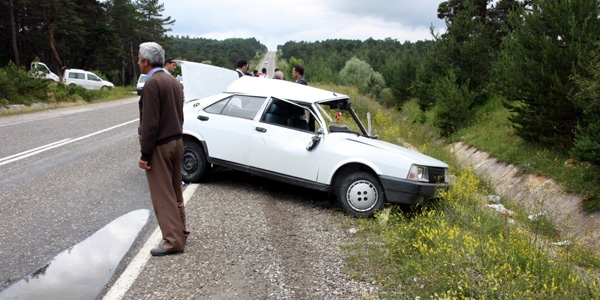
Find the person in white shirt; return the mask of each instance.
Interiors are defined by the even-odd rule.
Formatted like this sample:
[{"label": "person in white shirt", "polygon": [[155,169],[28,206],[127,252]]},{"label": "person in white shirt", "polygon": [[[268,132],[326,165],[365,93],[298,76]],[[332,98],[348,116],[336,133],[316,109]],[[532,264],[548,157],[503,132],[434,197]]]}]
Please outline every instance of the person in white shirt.
[{"label": "person in white shirt", "polygon": [[269,78],[269,75],[268,77],[266,68],[262,68],[262,71],[261,69],[262,73],[257,77],[262,78]]}]

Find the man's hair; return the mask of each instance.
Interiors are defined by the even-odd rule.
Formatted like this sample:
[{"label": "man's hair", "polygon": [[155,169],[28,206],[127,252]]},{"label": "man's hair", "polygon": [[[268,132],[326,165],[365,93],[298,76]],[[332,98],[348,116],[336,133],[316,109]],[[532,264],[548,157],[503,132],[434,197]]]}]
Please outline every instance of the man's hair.
[{"label": "man's hair", "polygon": [[164,67],[164,51],[162,47],[157,43],[151,42],[140,43],[139,47],[140,59],[147,59],[149,63],[153,68],[158,67]]},{"label": "man's hair", "polygon": [[275,72],[279,71],[279,69],[277,68],[275,68],[274,71]]},{"label": "man's hair", "polygon": [[262,68],[261,72],[264,73],[268,72],[267,71],[267,69],[266,68]]},{"label": "man's hair", "polygon": [[293,68],[301,75],[303,76],[304,74],[304,67],[302,65],[298,64],[296,64]]},{"label": "man's hair", "polygon": [[166,58],[165,61],[164,65],[165,63],[165,65],[168,64],[175,62],[173,60],[173,58]]},{"label": "man's hair", "polygon": [[248,64],[246,60],[241,59],[237,61],[236,68],[241,68],[247,65]]}]

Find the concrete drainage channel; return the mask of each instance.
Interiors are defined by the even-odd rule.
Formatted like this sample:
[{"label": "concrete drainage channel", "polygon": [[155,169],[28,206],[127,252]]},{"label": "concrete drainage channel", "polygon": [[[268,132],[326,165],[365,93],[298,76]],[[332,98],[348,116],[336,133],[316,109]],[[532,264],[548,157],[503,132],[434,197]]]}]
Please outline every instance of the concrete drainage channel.
[{"label": "concrete drainage channel", "polygon": [[466,167],[471,166],[476,174],[486,179],[495,189],[498,194],[506,201],[517,205],[529,214],[534,216],[543,213],[557,225],[561,233],[568,239],[572,240],[576,239],[589,246],[597,248],[600,246],[600,212],[590,213],[583,211],[581,207],[582,200],[580,196],[574,194],[566,193],[562,187],[553,180],[537,175],[519,175],[519,170],[516,166],[499,161],[488,154],[461,142],[448,145],[448,150],[453,153],[460,164]]}]

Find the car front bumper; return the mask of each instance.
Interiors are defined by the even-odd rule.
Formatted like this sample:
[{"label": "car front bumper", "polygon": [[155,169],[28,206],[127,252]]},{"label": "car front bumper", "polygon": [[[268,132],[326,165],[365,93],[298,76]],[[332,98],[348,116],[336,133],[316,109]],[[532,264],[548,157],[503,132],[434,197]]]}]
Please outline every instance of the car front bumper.
[{"label": "car front bumper", "polygon": [[387,176],[379,176],[380,181],[386,194],[387,201],[389,202],[403,204],[420,204],[427,198],[435,196],[438,189],[448,189],[448,184],[441,184],[411,181]]}]

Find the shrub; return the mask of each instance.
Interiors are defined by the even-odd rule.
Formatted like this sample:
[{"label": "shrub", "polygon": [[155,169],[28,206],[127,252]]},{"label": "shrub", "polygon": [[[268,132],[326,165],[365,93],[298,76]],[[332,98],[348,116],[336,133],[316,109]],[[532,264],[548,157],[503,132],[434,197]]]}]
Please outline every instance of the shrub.
[{"label": "shrub", "polygon": [[600,165],[600,116],[594,114],[593,121],[588,122],[585,127],[579,125],[576,127],[577,131],[575,137],[574,145],[570,153],[576,158],[580,160],[589,162],[596,165]]},{"label": "shrub", "polygon": [[361,93],[371,95],[378,99],[382,90],[386,87],[384,77],[379,73],[374,71],[372,67],[366,62],[361,60],[356,57],[353,57],[347,61],[344,67],[339,73],[342,81],[345,83],[356,86]]},{"label": "shrub", "polygon": [[29,104],[35,102],[45,102],[49,100],[48,91],[48,87],[53,81],[45,79],[34,78],[30,77],[26,71],[22,68],[17,68],[11,60],[5,68],[0,69],[0,99],[5,99],[6,104]]},{"label": "shrub", "polygon": [[456,82],[456,77],[452,71],[447,75],[436,82],[434,94],[438,104],[434,107],[435,115],[434,126],[439,129],[442,136],[448,136],[457,130],[468,125],[474,113],[471,107],[474,102],[476,97],[476,93],[469,90],[468,83],[460,85]]}]

